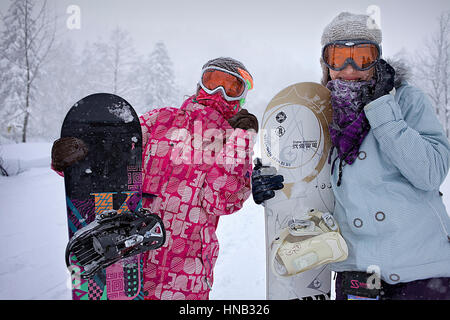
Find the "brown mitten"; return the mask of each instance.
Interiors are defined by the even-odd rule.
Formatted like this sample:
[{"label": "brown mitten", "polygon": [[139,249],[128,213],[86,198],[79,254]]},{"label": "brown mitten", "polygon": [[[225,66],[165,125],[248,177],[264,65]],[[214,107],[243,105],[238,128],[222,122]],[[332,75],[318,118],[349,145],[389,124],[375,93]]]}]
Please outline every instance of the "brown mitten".
[{"label": "brown mitten", "polygon": [[52,167],[57,171],[62,172],[68,167],[77,162],[85,158],[88,152],[88,149],[85,143],[81,140],[77,138],[71,137],[65,137],[59,139],[54,142],[52,149]]},{"label": "brown mitten", "polygon": [[245,109],[241,109],[238,113],[228,120],[229,124],[234,128],[240,128],[246,130],[252,129],[258,132],[258,121],[255,115],[254,115],[250,113]]}]

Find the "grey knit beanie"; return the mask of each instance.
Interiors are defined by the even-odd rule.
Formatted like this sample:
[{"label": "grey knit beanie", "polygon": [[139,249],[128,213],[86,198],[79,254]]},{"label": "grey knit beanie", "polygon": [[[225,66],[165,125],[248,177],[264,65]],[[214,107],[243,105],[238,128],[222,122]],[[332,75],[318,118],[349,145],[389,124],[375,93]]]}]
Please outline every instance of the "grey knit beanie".
[{"label": "grey knit beanie", "polygon": [[238,69],[241,69],[247,72],[251,77],[251,75],[244,65],[244,64],[239,61],[229,57],[221,57],[210,60],[203,65],[203,69],[207,67],[213,66],[225,69],[235,73],[239,73]]},{"label": "grey knit beanie", "polygon": [[[355,14],[347,12],[342,12],[336,17],[325,27],[321,40],[322,47],[331,42],[339,40],[370,40],[380,45],[382,41],[382,34],[381,29],[377,26],[369,15],[361,14]],[[325,86],[329,80],[329,71],[321,57],[320,62],[323,70],[323,74],[321,83]]]}]

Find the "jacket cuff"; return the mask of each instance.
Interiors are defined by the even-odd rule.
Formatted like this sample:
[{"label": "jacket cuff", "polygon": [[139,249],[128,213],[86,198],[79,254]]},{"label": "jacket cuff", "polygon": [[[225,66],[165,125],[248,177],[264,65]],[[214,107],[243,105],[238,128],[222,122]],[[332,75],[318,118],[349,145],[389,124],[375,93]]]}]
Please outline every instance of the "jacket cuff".
[{"label": "jacket cuff", "polygon": [[364,107],[365,114],[372,128],[376,128],[386,123],[394,121],[398,121],[403,119],[400,108],[392,95],[388,94],[381,97],[371,102]]},{"label": "jacket cuff", "polygon": [[57,171],[54,167],[52,163],[51,165],[51,169],[55,172],[62,177],[64,177],[64,172],[62,171]]}]

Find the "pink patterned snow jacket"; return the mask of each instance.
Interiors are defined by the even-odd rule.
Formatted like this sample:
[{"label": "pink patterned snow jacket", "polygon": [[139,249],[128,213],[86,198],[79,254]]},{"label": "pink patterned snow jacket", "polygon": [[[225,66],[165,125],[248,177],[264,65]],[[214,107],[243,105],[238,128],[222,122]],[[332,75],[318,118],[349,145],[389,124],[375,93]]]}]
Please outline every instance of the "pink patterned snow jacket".
[{"label": "pink patterned snow jacket", "polygon": [[218,255],[219,245],[215,232],[220,216],[233,213],[240,209],[251,192],[250,178],[251,174],[251,163],[255,133],[230,126],[225,117],[230,117],[224,105],[215,99],[200,100],[200,104],[193,95],[185,101],[180,109],[170,107],[152,110],[140,117],[143,134],[143,192],[157,196],[144,199],[143,206],[158,214],[164,222],[167,236],[166,243],[159,249],[147,252],[145,257],[144,274],[144,288],[147,299],[208,299],[213,280],[213,269]]}]

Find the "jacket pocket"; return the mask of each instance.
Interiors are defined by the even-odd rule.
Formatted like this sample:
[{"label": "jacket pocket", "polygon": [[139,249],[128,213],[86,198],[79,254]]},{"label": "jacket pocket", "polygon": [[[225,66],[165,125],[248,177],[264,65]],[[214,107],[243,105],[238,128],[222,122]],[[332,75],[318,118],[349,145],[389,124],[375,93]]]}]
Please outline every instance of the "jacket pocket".
[{"label": "jacket pocket", "polygon": [[427,201],[428,204],[432,211],[440,226],[440,228],[443,234],[448,241],[450,241],[450,233],[449,222],[448,222],[450,218],[448,216],[444,216],[441,214],[440,213],[430,201]]}]

